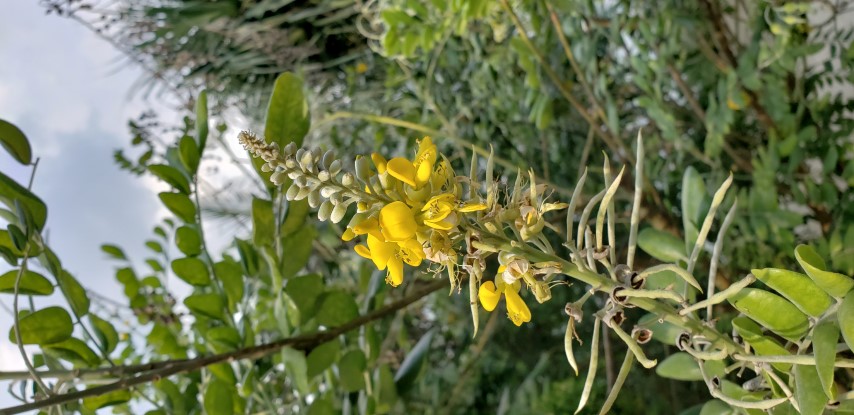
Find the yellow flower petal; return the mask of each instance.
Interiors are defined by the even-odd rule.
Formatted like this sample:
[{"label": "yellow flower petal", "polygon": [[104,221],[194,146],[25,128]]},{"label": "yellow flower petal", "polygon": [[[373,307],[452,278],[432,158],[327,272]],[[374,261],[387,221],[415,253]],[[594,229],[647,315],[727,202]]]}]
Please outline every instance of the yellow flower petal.
[{"label": "yellow flower petal", "polygon": [[402,283],[403,279],[403,263],[400,259],[396,258],[392,258],[388,263],[388,273],[386,278],[386,282],[393,287],[397,287]]},{"label": "yellow flower petal", "polygon": [[372,153],[371,158],[379,174],[385,173],[387,166],[387,162],[385,158],[381,155],[377,153]]},{"label": "yellow flower petal", "polygon": [[404,158],[396,157],[387,162],[387,170],[390,175],[407,184],[413,187],[416,187],[415,177],[416,175],[416,169],[412,162]]},{"label": "yellow flower petal", "polygon": [[402,242],[412,239],[415,235],[417,228],[417,224],[412,210],[403,202],[397,201],[389,204],[381,209],[379,217],[379,222],[383,235],[387,241]]},{"label": "yellow flower petal", "polygon": [[347,228],[342,235],[341,238],[344,241],[349,241],[355,238],[357,235],[352,229],[348,228]]},{"label": "yellow flower petal", "polygon": [[422,245],[415,239],[411,239],[399,245],[401,246],[398,255],[403,261],[412,266],[419,266],[425,257],[425,254]]},{"label": "yellow flower petal", "polygon": [[516,291],[512,289],[504,291],[507,306],[508,316],[515,325],[518,326],[531,320],[531,312],[525,303]]},{"label": "yellow flower petal", "polygon": [[484,204],[478,203],[465,203],[458,207],[457,211],[465,213],[468,212],[472,212],[477,211],[484,210],[488,207]]},{"label": "yellow flower petal", "polygon": [[355,252],[361,256],[367,259],[372,259],[371,252],[367,246],[359,244],[354,247]]},{"label": "yellow flower petal", "polygon": [[493,311],[496,307],[501,295],[501,293],[496,290],[495,284],[491,281],[488,281],[481,284],[478,293],[478,297],[483,307],[488,311]]},{"label": "yellow flower petal", "polygon": [[378,238],[371,234],[369,234],[367,239],[368,247],[370,251],[370,257],[373,261],[379,270],[385,269],[391,258],[396,255],[399,248],[396,243],[390,242],[386,242]]}]

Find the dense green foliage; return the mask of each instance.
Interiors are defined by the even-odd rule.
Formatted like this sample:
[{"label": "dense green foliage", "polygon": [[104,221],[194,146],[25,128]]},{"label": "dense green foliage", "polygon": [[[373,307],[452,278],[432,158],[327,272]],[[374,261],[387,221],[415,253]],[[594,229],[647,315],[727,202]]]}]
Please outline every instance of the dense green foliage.
[{"label": "dense green foliage", "polygon": [[[707,214],[719,214],[693,273],[705,288],[709,272],[719,292],[752,272],[758,281],[716,307],[713,327],[750,344],[755,355],[806,354],[822,360],[813,366],[772,363],[770,372],[727,375],[714,359],[703,368],[720,379],[724,395],[748,401],[786,396],[769,373],[783,377],[803,413],[821,413],[827,402],[845,396],[839,413],[852,408],[852,368],[834,368],[834,359],[851,359],[854,300],[849,282],[854,271],[854,153],[850,67],[854,64],[854,28],[844,20],[847,2],[828,3],[715,1],[595,2],[566,0],[523,2],[394,0],[377,2],[299,1],[180,1],[116,2],[120,12],[100,29],[168,88],[196,98],[179,130],[161,130],[147,115],[132,123],[135,161],[118,152],[119,167],[159,178],[174,190],[158,195],[171,214],[153,230],[142,269],[118,247],[104,244],[104,252],[115,259],[128,306],[117,307],[87,292],[41,239],[47,209],[38,197],[2,174],[0,185],[6,231],[0,231],[0,253],[12,266],[27,272],[0,275],[0,293],[64,296],[66,305],[29,311],[22,301],[18,333],[10,337],[43,347],[34,362],[37,370],[123,366],[227,353],[344,324],[427,286],[432,273],[424,266],[396,290],[383,284],[385,276],[339,239],[344,226],[315,223],[306,201],[285,201],[286,186],[274,187],[258,162],[242,166],[242,182],[262,185],[230,187],[240,202],[226,204],[199,190],[211,152],[224,150],[228,125],[209,130],[207,93],[216,104],[211,119],[230,105],[265,124],[236,127],[259,129],[269,142],[307,144],[338,150],[344,160],[374,151],[408,156],[416,137],[431,135],[459,172],[469,172],[472,150],[484,157],[494,150],[495,174],[509,185],[529,168],[554,191],[553,198],[566,202],[589,165],[578,213],[606,184],[601,167],[606,158],[628,169],[614,200],[619,255],[628,247],[637,133],[642,129],[646,151],[637,271],[662,263],[687,264]],[[291,344],[259,358],[191,367],[198,370],[65,405],[85,413],[106,405],[131,413],[130,398],[156,413],[463,413],[569,413],[577,408],[590,355],[593,316],[609,299],[598,295],[586,303],[574,351],[583,373],[577,378],[564,357],[565,307],[591,287],[577,283],[553,288],[552,302],[534,305],[534,321],[516,328],[496,312],[483,319],[473,339],[467,296],[434,295],[320,345]],[[700,413],[757,413],[711,400],[698,365],[676,337],[682,330],[641,309],[625,309],[627,321],[652,327],[654,340],[642,348],[659,363],[654,371],[634,368],[612,410],[616,413]],[[597,377],[586,409],[602,407],[627,348],[611,329],[603,329]],[[29,394],[42,389],[82,390],[123,375],[152,373],[164,368],[92,375],[98,382],[45,378],[46,386],[23,380]],[[17,128],[0,119],[0,142],[21,164],[31,164],[30,146]],[[247,223],[224,252],[209,252],[205,234],[227,222]],[[646,289],[685,289],[690,304],[706,298],[673,275],[648,280]],[[52,0],[47,7],[88,23],[105,11]],[[727,197],[715,204],[712,196],[731,171],[734,179]],[[176,277],[192,288],[189,297],[176,299],[170,288]],[[738,204],[726,236],[720,226],[737,197]],[[559,229],[566,220],[564,210],[548,218]],[[492,278],[499,264],[491,259],[485,274]],[[711,244],[719,237],[725,241],[715,256]],[[785,402],[774,413],[791,413],[793,407]],[[550,236],[556,247],[562,242],[558,231]],[[739,386],[749,381],[761,392]]]}]

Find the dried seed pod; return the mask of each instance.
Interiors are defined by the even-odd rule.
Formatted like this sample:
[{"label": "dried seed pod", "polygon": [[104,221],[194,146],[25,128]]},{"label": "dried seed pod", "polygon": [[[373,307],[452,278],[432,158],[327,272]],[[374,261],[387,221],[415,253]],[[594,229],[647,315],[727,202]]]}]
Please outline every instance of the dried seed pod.
[{"label": "dried seed pod", "polygon": [[637,340],[638,344],[644,344],[648,342],[652,339],[653,333],[650,329],[643,327],[635,326],[632,331],[631,336]]}]

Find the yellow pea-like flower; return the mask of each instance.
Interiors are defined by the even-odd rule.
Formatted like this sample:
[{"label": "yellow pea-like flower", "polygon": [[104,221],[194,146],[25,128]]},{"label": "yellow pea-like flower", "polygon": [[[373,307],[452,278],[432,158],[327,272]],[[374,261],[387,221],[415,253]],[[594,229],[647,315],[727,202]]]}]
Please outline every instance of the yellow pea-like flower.
[{"label": "yellow pea-like flower", "polygon": [[399,201],[395,201],[383,207],[380,212],[379,217],[379,223],[382,234],[386,241],[397,242],[404,242],[414,237],[417,230],[417,224],[415,220],[415,216],[409,206],[404,203]]}]

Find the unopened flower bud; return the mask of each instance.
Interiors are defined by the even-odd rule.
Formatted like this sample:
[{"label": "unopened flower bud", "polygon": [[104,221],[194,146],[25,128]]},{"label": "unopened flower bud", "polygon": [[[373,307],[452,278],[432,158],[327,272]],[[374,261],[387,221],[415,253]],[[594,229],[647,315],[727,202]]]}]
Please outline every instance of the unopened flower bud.
[{"label": "unopened flower bud", "polygon": [[333,176],[337,175],[341,170],[342,165],[341,161],[336,159],[331,162],[328,169],[330,174]]},{"label": "unopened flower bud", "polygon": [[346,204],[341,203],[336,205],[335,206],[331,213],[331,217],[330,218],[333,223],[338,223],[343,219],[346,214],[347,208]]},{"label": "unopened flower bud", "polygon": [[320,204],[322,200],[319,191],[316,190],[312,191],[308,194],[308,203],[311,208],[317,208]]},{"label": "unopened flower bud", "polygon": [[290,201],[295,200],[296,197],[300,190],[300,187],[295,184],[292,184],[288,189],[286,193],[286,199]]},{"label": "unopened flower bud", "polygon": [[329,218],[333,211],[334,207],[332,203],[328,201],[324,201],[320,206],[318,213],[318,219],[321,221],[325,221]]},{"label": "unopened flower bud", "polygon": [[331,186],[325,186],[320,189],[321,196],[328,199],[329,198],[339,190],[339,189],[336,188]]},{"label": "unopened flower bud", "polygon": [[343,175],[341,180],[343,185],[348,187],[351,186],[354,182],[355,180],[354,175],[348,172]]}]

